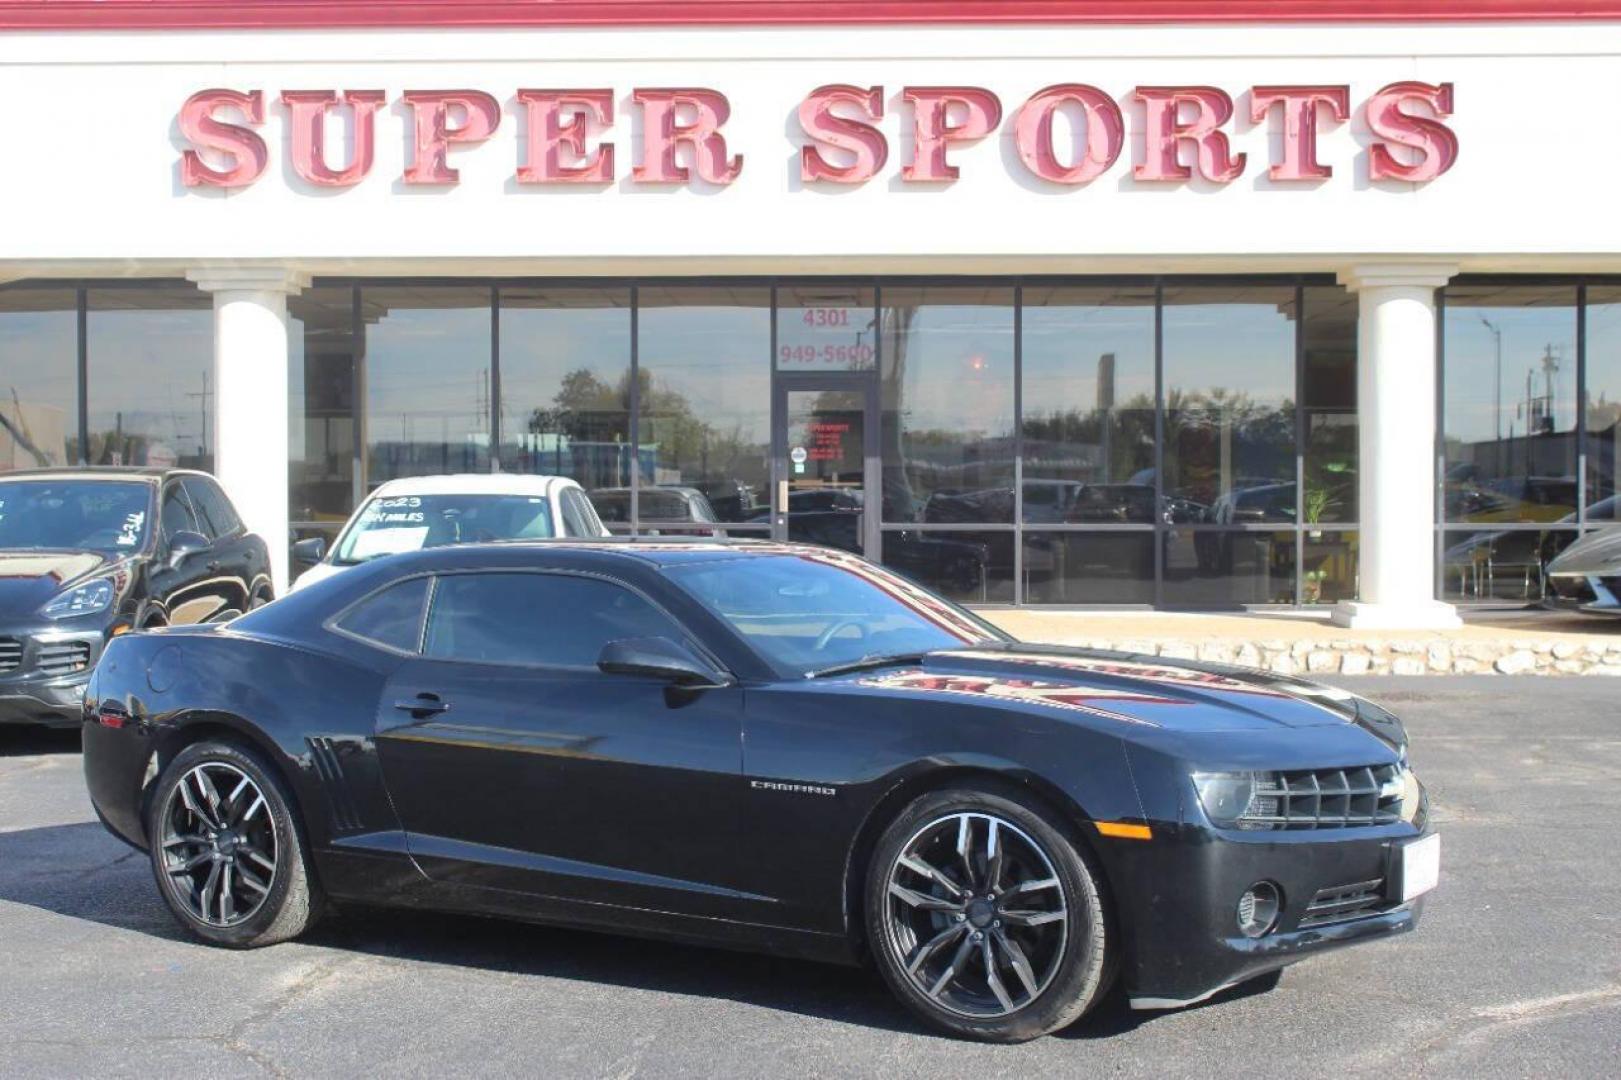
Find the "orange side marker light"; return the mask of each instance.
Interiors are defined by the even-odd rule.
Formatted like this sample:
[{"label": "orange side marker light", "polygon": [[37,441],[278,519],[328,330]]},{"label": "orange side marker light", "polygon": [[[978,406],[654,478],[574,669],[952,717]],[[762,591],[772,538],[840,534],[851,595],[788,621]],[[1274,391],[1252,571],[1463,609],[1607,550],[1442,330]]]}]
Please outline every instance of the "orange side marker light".
[{"label": "orange side marker light", "polygon": [[1095,825],[1100,835],[1111,838],[1141,840],[1151,840],[1152,836],[1150,827],[1143,825],[1115,822],[1096,822]]}]

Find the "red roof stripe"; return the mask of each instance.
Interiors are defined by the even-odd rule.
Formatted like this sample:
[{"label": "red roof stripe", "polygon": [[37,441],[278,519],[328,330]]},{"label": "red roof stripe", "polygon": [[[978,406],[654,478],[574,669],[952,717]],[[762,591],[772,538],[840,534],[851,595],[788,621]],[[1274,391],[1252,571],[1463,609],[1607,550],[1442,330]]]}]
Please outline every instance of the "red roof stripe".
[{"label": "red roof stripe", "polygon": [[684,0],[261,0],[0,0],[0,30],[160,30],[577,26],[888,24],[1228,23],[1576,21],[1621,19],[1621,0]]}]

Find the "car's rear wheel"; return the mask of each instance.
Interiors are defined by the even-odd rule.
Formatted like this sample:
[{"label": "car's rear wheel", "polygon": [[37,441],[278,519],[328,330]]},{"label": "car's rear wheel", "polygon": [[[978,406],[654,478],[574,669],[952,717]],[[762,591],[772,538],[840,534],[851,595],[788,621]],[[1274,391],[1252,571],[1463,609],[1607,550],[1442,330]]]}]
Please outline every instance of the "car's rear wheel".
[{"label": "car's rear wheel", "polygon": [[255,947],[285,941],[306,931],[319,917],[322,901],[310,867],[307,847],[292,811],[292,799],[279,777],[252,752],[231,742],[209,740],[188,746],[177,755],[159,777],[149,811],[148,834],[152,867],[162,896],[181,925],[202,939],[230,947]]},{"label": "car's rear wheel", "polygon": [[1037,807],[988,791],[965,788],[926,793],[907,806],[877,841],[869,872],[865,907],[869,943],[880,970],[897,997],[928,1022],[953,1033],[998,1042],[1021,1042],[1064,1027],[1084,1014],[1105,991],[1109,943],[1103,895],[1087,857]]}]

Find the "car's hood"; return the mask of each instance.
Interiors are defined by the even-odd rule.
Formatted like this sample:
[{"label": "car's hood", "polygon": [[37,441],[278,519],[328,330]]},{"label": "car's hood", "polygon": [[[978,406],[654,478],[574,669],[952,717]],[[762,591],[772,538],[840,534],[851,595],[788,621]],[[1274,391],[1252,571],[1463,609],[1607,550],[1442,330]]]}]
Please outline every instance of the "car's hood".
[{"label": "car's hood", "polygon": [[35,615],[50,599],[65,588],[106,571],[120,561],[117,556],[89,551],[55,551],[14,549],[0,551],[0,618]]},{"label": "car's hood", "polygon": [[1621,526],[1613,526],[1586,537],[1572,545],[1549,563],[1547,570],[1550,574],[1572,574],[1621,575]]},{"label": "car's hood", "polygon": [[945,651],[929,654],[921,664],[859,675],[860,685],[892,692],[969,697],[1022,709],[1050,709],[1130,727],[1188,732],[1256,731],[1358,724],[1395,748],[1407,741],[1399,720],[1384,710],[1344,690],[1256,670],[1192,661],[1171,661],[1151,656],[1028,644]]}]

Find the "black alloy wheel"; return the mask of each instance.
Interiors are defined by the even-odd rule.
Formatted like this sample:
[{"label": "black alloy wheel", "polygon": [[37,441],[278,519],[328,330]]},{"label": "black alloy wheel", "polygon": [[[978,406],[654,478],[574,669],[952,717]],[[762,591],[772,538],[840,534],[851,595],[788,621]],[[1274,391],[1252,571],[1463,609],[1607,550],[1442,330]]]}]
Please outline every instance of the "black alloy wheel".
[{"label": "black alloy wheel", "polygon": [[868,885],[867,918],[870,944],[887,981],[902,1000],[931,1023],[954,1032],[994,1041],[1023,1041],[1062,1027],[1080,1016],[1104,991],[1105,919],[1096,877],[1073,845],[1034,809],[988,792],[963,790],[923,795],[900,815],[877,845]]},{"label": "black alloy wheel", "polygon": [[181,752],[158,778],[148,831],[153,869],[162,895],[179,922],[196,935],[217,944],[244,947],[271,944],[298,935],[318,918],[320,903],[307,862],[306,847],[292,816],[290,801],[280,780],[253,753],[231,743],[210,741],[192,745]]},{"label": "black alloy wheel", "polygon": [[161,846],[166,869],[193,918],[215,927],[235,926],[249,919],[267,899],[276,874],[277,841],[264,794],[249,776],[233,765],[220,761],[206,761],[188,769],[171,792],[163,819]]}]

